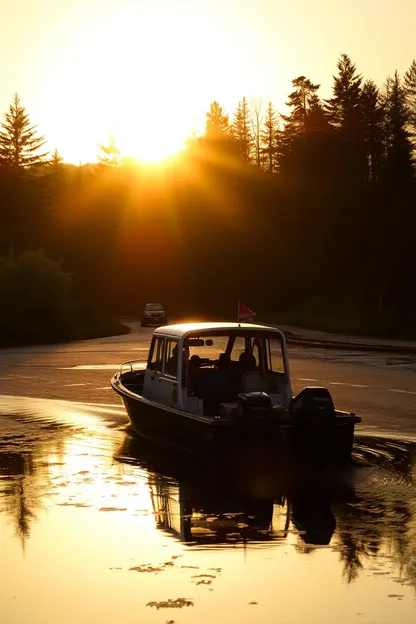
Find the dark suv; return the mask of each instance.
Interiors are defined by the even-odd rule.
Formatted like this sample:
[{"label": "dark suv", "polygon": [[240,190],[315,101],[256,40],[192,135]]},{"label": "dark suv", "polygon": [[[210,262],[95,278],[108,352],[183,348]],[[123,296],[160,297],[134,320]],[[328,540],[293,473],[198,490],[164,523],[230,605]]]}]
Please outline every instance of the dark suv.
[{"label": "dark suv", "polygon": [[166,313],[163,307],[160,303],[147,303],[141,311],[141,326],[145,327],[149,325],[164,325],[168,324]]}]

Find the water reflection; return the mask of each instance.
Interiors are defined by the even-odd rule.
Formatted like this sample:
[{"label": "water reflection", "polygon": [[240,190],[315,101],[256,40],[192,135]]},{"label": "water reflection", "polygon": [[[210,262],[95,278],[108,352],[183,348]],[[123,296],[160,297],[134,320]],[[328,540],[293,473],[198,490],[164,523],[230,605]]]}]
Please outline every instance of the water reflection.
[{"label": "water reflection", "polygon": [[153,478],[149,485],[157,528],[170,533],[175,537],[191,545],[200,545],[255,542],[265,542],[286,537],[288,529],[289,509],[286,499],[282,497],[281,501],[267,500],[236,500],[200,491],[189,485],[182,483],[176,486],[162,476]]},{"label": "water reflection", "polygon": [[4,501],[4,505],[0,510],[5,512],[8,516],[12,518],[15,526],[15,531],[20,539],[23,550],[24,550],[26,541],[30,536],[30,523],[32,519],[36,518],[36,509],[40,504],[37,487],[33,488],[33,482],[34,468],[32,454],[24,454],[16,453],[0,453],[0,494]]},{"label": "water reflection", "polygon": [[208,489],[202,490],[196,486],[182,481],[176,484],[163,475],[155,475],[148,481],[157,527],[188,544],[197,546],[215,544],[237,544],[282,542],[288,537],[289,531],[297,534],[305,545],[329,545],[337,523],[331,509],[329,499],[318,492],[314,494],[300,488],[291,492],[276,492],[274,498],[256,498],[244,496],[242,492],[237,497],[235,493]]},{"label": "water reflection", "polygon": [[[108,432],[91,417],[93,410],[90,405],[80,410],[77,405],[65,402],[36,400],[19,398],[11,406],[9,401],[3,400],[8,409],[6,414],[0,416],[0,520],[2,515],[8,524],[13,526],[15,535],[19,540],[24,554],[34,524],[42,519],[50,505],[50,497],[58,501],[60,487],[76,485],[75,480],[71,480],[71,465],[80,466],[80,455],[92,459],[102,447],[109,460],[113,452],[117,437],[122,437],[122,433],[115,431]],[[81,442],[81,448],[76,452],[77,440]]]},{"label": "water reflection", "polygon": [[352,466],[336,470],[332,467],[305,470],[291,475],[271,474],[261,476],[267,480],[257,491],[267,491],[270,496],[255,495],[252,483],[235,479],[235,471],[214,463],[199,465],[192,459],[166,457],[162,451],[146,442],[127,436],[116,457],[122,462],[148,469],[148,483],[157,528],[192,547],[206,547],[210,545],[282,545],[288,537],[296,535],[296,550],[306,554],[318,546],[329,546],[338,553],[342,564],[342,576],[349,584],[357,578],[367,563],[371,563],[370,570],[375,575],[385,574],[385,559],[392,558],[399,566],[399,578],[416,587],[416,512],[414,475],[415,471],[416,445],[397,440],[372,437],[360,437]]},{"label": "water reflection", "polygon": [[[121,609],[123,621],[168,621],[173,618],[150,619],[157,613],[146,605],[185,599],[193,600],[194,620],[204,624],[221,619],[231,603],[236,611],[230,622],[252,623],[257,602],[256,621],[263,624],[279,620],[281,609],[290,614],[292,623],[309,621],[305,609],[316,617],[328,614],[321,622],[352,622],[358,611],[367,611],[367,621],[412,622],[416,581],[416,445],[401,440],[372,437],[357,438],[354,464],[343,468],[278,464],[280,459],[249,448],[220,464],[168,452],[127,434],[111,409],[63,405],[55,417],[50,405],[35,413],[32,403],[32,413],[0,417],[0,513],[2,590],[11,600],[19,591],[22,577],[35,588],[33,596],[20,604],[6,603],[6,621],[55,621],[52,610],[45,615],[37,593],[50,586],[56,609],[74,596],[66,621],[94,621],[96,609],[103,608],[102,622],[116,619]],[[297,603],[298,594],[315,596],[313,605]],[[285,587],[276,605],[270,587]],[[214,591],[211,611],[202,592]],[[384,599],[396,602],[386,616]],[[98,591],[91,590],[90,579],[96,579]],[[247,615],[240,608],[240,598],[247,607]],[[362,605],[356,608],[351,596]],[[120,608],[120,594],[126,598]]]}]

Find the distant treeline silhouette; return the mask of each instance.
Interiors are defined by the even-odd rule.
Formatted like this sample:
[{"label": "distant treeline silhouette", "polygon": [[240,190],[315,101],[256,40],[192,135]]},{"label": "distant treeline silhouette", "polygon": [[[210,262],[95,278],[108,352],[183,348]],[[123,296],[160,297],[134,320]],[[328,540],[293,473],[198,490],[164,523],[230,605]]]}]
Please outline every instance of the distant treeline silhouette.
[{"label": "distant treeline silhouette", "polygon": [[327,100],[320,99],[319,86],[304,76],[295,79],[288,100],[289,114],[280,116],[270,102],[266,108],[242,98],[232,120],[217,101],[213,101],[207,114],[204,134],[189,136],[186,150],[157,168],[149,168],[122,157],[114,139],[99,147],[98,164],[76,166],[63,163],[57,149],[49,160],[43,152],[45,139],[38,136],[16,94],[0,133],[1,219],[0,255],[42,248],[51,259],[62,259],[62,269],[72,274],[77,298],[118,314],[136,314],[144,301],[161,300],[168,308],[169,316],[234,316],[237,298],[246,302],[264,320],[284,320],[335,329],[396,335],[412,333],[416,311],[416,248],[416,61],[401,79],[397,72],[379,89],[372,80],[364,80],[348,56],[340,55],[333,83],[333,95]]}]

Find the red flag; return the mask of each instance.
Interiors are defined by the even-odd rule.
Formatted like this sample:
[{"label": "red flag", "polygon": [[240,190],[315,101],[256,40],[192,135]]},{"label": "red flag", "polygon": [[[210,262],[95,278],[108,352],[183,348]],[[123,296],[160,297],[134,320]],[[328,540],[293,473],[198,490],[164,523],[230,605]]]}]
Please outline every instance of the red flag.
[{"label": "red flag", "polygon": [[238,322],[251,322],[254,320],[255,314],[254,312],[239,301],[238,304]]}]

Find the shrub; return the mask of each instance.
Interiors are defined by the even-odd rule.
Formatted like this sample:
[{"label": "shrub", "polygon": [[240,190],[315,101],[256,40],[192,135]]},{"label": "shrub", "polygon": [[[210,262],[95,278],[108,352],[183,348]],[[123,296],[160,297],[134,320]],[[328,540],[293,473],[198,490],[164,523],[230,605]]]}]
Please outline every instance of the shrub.
[{"label": "shrub", "polygon": [[43,250],[31,250],[23,252],[16,257],[12,253],[6,258],[0,259],[0,299],[2,303],[0,310],[0,344],[4,346],[20,344],[54,342],[80,338],[88,338],[120,333],[124,333],[129,330],[113,319],[102,313],[91,314],[87,309],[73,298],[72,291],[73,284],[71,276],[63,271],[61,264],[47,257]]}]

